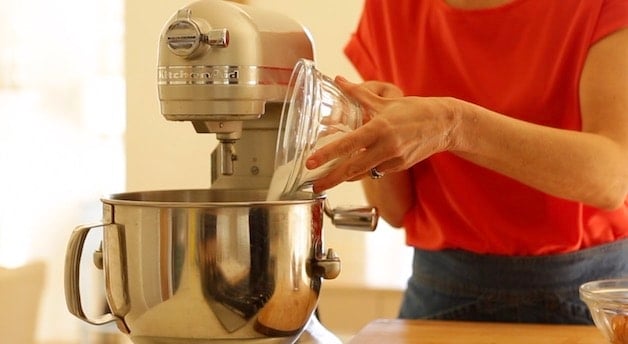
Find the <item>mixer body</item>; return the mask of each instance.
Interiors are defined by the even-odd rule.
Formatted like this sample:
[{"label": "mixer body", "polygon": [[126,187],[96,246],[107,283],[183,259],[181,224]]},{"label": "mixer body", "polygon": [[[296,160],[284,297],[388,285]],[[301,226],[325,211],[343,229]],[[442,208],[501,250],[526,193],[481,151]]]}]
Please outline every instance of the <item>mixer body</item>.
[{"label": "mixer body", "polygon": [[162,32],[159,47],[158,86],[161,111],[166,120],[191,122],[197,133],[214,133],[221,144],[212,154],[212,188],[230,189],[237,188],[268,188],[274,169],[274,156],[281,111],[293,67],[300,58],[313,58],[313,45],[308,31],[295,21],[282,15],[255,7],[217,0],[200,0],[179,10],[166,24]]}]

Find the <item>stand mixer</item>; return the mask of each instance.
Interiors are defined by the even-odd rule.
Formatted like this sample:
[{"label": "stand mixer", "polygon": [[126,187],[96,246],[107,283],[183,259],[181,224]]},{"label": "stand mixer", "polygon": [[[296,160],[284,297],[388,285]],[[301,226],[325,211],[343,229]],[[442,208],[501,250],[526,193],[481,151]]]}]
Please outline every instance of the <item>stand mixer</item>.
[{"label": "stand mixer", "polygon": [[[71,234],[66,254],[65,273],[66,301],[69,311],[81,320],[96,325],[112,322],[136,344],[151,343],[175,344],[184,343],[340,343],[339,339],[321,325],[314,314],[323,279],[333,279],[340,273],[340,260],[332,249],[324,249],[322,226],[324,215],[329,216],[336,227],[363,230],[375,230],[378,217],[373,208],[331,208],[326,197],[306,190],[300,191],[289,200],[269,201],[266,197],[274,169],[275,152],[283,104],[294,65],[300,58],[313,59],[313,44],[308,32],[297,22],[278,13],[222,0],[198,0],[179,10],[164,25],[159,44],[158,89],[162,115],[169,121],[189,121],[197,133],[214,134],[220,143],[211,155],[211,188],[201,190],[161,190],[115,194],[102,198],[103,217],[100,223],[77,226]],[[80,259],[87,234],[99,226],[103,232],[101,248],[94,253],[94,264],[104,272],[105,292],[110,312],[99,316],[88,316],[82,306],[79,284]]]},{"label": "stand mixer", "polygon": [[257,8],[227,2],[201,1],[182,9],[167,23],[161,36],[159,48],[158,85],[162,113],[166,119],[173,121],[190,121],[197,133],[215,133],[220,144],[212,154],[212,189],[230,189],[267,188],[272,176],[276,141],[282,107],[292,69],[299,58],[313,58],[312,42],[308,34],[301,25],[284,16]]}]

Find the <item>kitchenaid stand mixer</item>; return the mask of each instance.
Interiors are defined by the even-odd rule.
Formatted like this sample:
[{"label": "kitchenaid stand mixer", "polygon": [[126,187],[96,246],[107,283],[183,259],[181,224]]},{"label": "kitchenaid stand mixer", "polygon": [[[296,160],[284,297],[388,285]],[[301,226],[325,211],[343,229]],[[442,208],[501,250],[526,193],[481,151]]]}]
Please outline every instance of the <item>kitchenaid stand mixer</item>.
[{"label": "kitchenaid stand mixer", "polygon": [[274,169],[274,154],[282,106],[292,69],[300,57],[313,58],[313,50],[310,38],[302,26],[284,16],[252,7],[217,1],[200,1],[180,10],[166,25],[161,35],[159,47],[158,86],[162,113],[166,119],[173,121],[190,121],[197,133],[215,133],[220,144],[212,154],[212,189],[234,189],[267,188]]},{"label": "kitchenaid stand mixer", "polygon": [[[326,214],[337,227],[374,231],[378,213],[372,208],[331,209],[325,197],[304,189],[289,200],[268,201],[266,195],[274,170],[274,160],[282,109],[293,67],[300,58],[313,59],[312,42],[306,30],[293,20],[274,12],[222,0],[199,0],[181,9],[164,25],[159,44],[158,89],[162,115],[168,120],[190,122],[197,133],[214,134],[220,143],[211,155],[211,187],[206,190],[163,190],[115,194],[103,198],[103,220],[98,224],[78,226],[72,233],[66,255],[66,302],[71,313],[89,323],[97,325],[113,322],[137,344],[150,343],[341,343],[338,339],[321,325],[313,314],[317,304],[322,279],[334,279],[340,273],[340,261],[333,251],[323,248],[322,221]],[[104,271],[107,302],[111,312],[97,317],[88,316],[83,310],[79,287],[79,266],[85,240],[90,229],[103,227],[102,248],[94,253],[95,264]]]}]

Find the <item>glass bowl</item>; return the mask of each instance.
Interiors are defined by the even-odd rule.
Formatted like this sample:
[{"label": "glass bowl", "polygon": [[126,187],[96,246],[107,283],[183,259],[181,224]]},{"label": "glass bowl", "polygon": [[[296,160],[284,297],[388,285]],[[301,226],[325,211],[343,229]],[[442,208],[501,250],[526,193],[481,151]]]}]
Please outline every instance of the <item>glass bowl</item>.
[{"label": "glass bowl", "polygon": [[624,344],[628,343],[628,278],[614,279],[592,281],[581,285],[579,291],[581,300],[587,305],[591,314],[595,324],[612,344]]},{"label": "glass bowl", "polygon": [[301,58],[294,66],[282,110],[279,132],[275,155],[275,170],[269,193],[269,198],[276,199],[289,197],[318,178],[324,176],[338,162],[334,160],[313,170],[308,170],[305,166],[305,160],[316,149],[332,141],[362,125],[362,110],[359,104],[339,89],[333,80],[329,77],[317,70],[313,61]]}]

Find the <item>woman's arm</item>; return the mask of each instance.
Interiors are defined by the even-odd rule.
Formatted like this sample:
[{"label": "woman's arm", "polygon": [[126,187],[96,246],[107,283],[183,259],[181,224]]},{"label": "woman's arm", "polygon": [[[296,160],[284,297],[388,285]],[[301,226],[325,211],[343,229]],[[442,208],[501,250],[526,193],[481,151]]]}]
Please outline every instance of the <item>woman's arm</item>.
[{"label": "woman's arm", "polygon": [[[455,152],[464,158],[513,178],[547,193],[560,197],[586,203],[604,209],[614,209],[625,201],[628,190],[628,30],[622,30],[603,39],[592,47],[586,61],[580,83],[580,99],[582,118],[582,132],[555,129],[514,120],[468,104],[464,104],[466,116],[460,116],[465,123],[459,126],[464,133],[457,133],[456,137],[465,139],[456,143]],[[479,141],[472,137],[483,137]]]},{"label": "woman's arm", "polygon": [[[307,168],[313,168],[333,158],[355,153],[327,175],[314,183],[314,191],[320,191],[332,187],[345,180],[354,180],[364,177],[373,166],[389,174],[406,170],[411,166],[437,152],[450,151],[472,162],[508,176],[552,195],[585,203],[604,209],[612,209],[624,203],[628,190],[628,30],[621,30],[601,40],[592,47],[587,58],[581,79],[580,94],[583,127],[581,132],[557,129],[534,124],[511,118],[470,103],[450,98],[399,97],[385,98],[375,94],[364,87],[338,80],[339,85],[347,92],[359,100],[372,116],[370,121],[341,139],[316,151],[307,161]],[[364,182],[374,199],[386,191],[384,185],[373,188],[374,183],[383,182],[386,178]]]},{"label": "woman's arm", "polygon": [[377,208],[379,216],[392,226],[398,228],[402,227],[405,214],[415,204],[414,187],[409,169],[400,172],[390,173],[380,179],[374,180],[367,178],[362,178],[362,184],[368,204]]},{"label": "woman's arm", "polygon": [[[389,174],[377,180],[373,180],[369,178],[362,178],[362,185],[368,204],[377,208],[380,217],[384,219],[391,226],[399,228],[403,226],[403,220],[406,213],[412,206],[415,202],[414,187],[409,169]],[[397,87],[389,83],[368,81],[360,85],[382,98],[396,98],[403,97],[403,92]],[[366,121],[370,119],[367,112]]]}]

